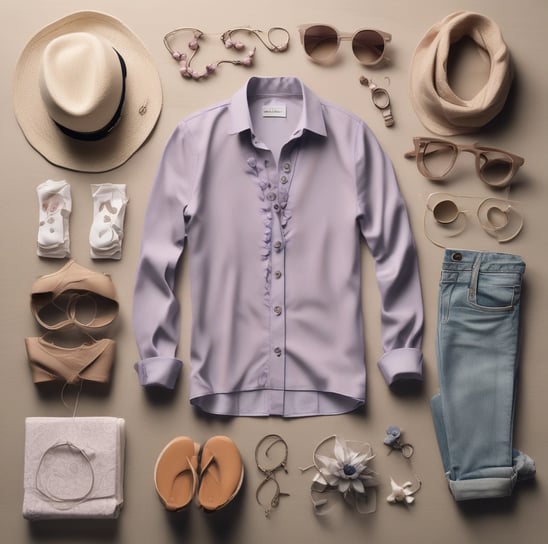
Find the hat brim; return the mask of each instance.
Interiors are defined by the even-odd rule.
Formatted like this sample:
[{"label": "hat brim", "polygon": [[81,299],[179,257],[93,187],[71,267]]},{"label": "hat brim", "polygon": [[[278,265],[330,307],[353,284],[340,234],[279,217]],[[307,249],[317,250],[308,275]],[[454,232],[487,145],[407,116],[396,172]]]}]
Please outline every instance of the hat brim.
[{"label": "hat brim", "polygon": [[[21,54],[16,67],[13,85],[13,99],[16,118],[28,142],[51,163],[68,169],[85,172],[103,172],[116,168],[128,160],[144,143],[156,124],[162,108],[162,89],[159,74],[148,51],[140,39],[119,20],[109,15],[94,11],[80,11],[59,19],[40,30],[27,44]],[[64,134],[50,118],[41,97],[39,87],[39,75],[43,51],[50,41],[60,36],[72,32],[90,32],[101,36],[110,42],[123,58],[127,67],[126,94],[120,121],[106,137],[98,141],[78,141]]]}]

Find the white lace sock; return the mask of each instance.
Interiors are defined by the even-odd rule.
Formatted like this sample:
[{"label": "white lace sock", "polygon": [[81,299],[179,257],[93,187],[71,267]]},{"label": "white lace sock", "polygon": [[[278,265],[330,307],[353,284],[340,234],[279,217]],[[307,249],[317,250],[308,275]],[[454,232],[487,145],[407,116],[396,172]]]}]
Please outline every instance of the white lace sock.
[{"label": "white lace sock", "polygon": [[39,206],[39,224],[37,240],[37,254],[42,257],[55,258],[62,258],[70,256],[69,219],[72,207],[70,184],[63,180],[59,181],[47,180],[36,187]]},{"label": "white lace sock", "polygon": [[93,259],[121,259],[122,253],[122,242],[124,235],[124,224],[125,212],[128,200],[126,196],[126,184],[117,184],[106,183],[102,184],[92,184],[91,189],[93,200],[93,221],[89,232],[90,254]]}]

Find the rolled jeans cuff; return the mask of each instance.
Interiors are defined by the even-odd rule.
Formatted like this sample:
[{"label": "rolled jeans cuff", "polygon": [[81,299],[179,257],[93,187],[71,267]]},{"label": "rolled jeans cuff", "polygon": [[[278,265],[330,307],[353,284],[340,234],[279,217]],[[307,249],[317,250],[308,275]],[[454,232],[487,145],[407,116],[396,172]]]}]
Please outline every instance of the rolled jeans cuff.
[{"label": "rolled jeans cuff", "polygon": [[452,494],[456,501],[461,501],[478,499],[501,498],[510,496],[517,481],[517,474],[513,473],[510,477],[485,478],[462,480],[449,480],[449,486]]}]

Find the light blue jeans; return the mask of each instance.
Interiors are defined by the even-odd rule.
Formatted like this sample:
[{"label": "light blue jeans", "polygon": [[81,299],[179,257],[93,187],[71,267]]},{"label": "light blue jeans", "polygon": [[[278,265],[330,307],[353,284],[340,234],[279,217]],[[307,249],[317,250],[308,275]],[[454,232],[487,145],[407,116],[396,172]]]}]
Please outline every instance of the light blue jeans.
[{"label": "light blue jeans", "polygon": [[507,254],[456,250],[446,250],[442,268],[439,292],[437,351],[440,392],[431,402],[434,423],[442,460],[451,491],[456,501],[510,496],[517,480],[534,477],[535,465],[531,458],[512,448],[513,424],[518,347],[521,286],[525,264],[519,256]]}]

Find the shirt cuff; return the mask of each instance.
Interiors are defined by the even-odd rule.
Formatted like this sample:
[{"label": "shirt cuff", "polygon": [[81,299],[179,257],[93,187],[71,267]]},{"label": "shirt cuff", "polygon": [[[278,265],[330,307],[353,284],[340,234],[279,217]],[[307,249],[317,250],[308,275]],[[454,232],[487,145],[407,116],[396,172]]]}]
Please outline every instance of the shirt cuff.
[{"label": "shirt cuff", "polygon": [[400,380],[409,380],[422,381],[422,353],[420,349],[412,348],[401,348],[386,352],[378,362],[378,366],[388,386]]},{"label": "shirt cuff", "polygon": [[137,362],[134,366],[138,374],[140,386],[160,386],[170,389],[174,389],[176,383],[182,367],[182,362],[178,359],[167,357],[151,357]]}]

